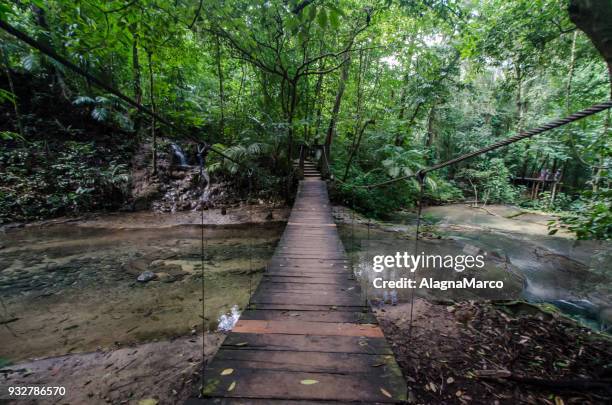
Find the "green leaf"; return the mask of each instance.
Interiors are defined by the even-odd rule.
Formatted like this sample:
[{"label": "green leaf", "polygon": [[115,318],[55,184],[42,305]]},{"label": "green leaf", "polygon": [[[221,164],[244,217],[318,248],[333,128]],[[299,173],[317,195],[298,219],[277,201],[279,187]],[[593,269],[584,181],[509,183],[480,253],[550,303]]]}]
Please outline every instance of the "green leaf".
[{"label": "green leaf", "polygon": [[95,100],[90,97],[86,96],[79,96],[73,101],[73,105],[79,106],[80,105],[93,105],[97,102]]},{"label": "green leaf", "polygon": [[318,380],[310,379],[304,379],[306,380],[302,380],[299,382],[303,385],[313,385],[319,383],[319,381]]},{"label": "green leaf", "polygon": [[0,102],[7,100],[13,104],[15,104],[16,100],[16,98],[14,94],[6,90],[2,89],[0,89]]},{"label": "green leaf", "polygon": [[315,5],[313,4],[311,4],[308,8],[308,15],[309,21],[313,21],[315,18],[317,14],[317,9]]},{"label": "green leaf", "polygon": [[328,22],[328,18],[327,13],[325,9],[322,9],[318,12],[317,17],[317,22],[320,27],[324,29],[325,28],[326,28]]},{"label": "green leaf", "polygon": [[35,54],[30,54],[25,56],[22,60],[22,65],[24,69],[30,72],[32,72],[38,69],[39,65],[39,61]]},{"label": "green leaf", "polygon": [[12,9],[10,5],[9,4],[5,4],[4,1],[1,1],[0,4],[0,19],[4,20],[7,17],[5,16],[12,13]]},{"label": "green leaf", "polygon": [[329,14],[329,21],[331,25],[334,29],[338,29],[340,24],[339,15],[337,11],[335,10],[331,10]]},{"label": "green leaf", "polygon": [[108,118],[109,113],[107,109],[105,108],[100,108],[98,107],[93,109],[91,114],[92,116],[96,121],[103,122]]}]

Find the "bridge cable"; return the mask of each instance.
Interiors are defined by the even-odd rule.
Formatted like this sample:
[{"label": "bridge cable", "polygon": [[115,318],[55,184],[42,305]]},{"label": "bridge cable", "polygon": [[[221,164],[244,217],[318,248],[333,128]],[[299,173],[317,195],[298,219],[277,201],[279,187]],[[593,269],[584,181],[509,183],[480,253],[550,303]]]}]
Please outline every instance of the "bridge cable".
[{"label": "bridge cable", "polygon": [[[596,104],[572,114],[566,117],[554,120],[535,128],[521,132],[515,135],[477,150],[420,170],[416,173],[373,184],[361,185],[354,185],[332,177],[333,181],[347,185],[352,188],[364,188],[368,189],[383,186],[407,179],[423,177],[428,173],[463,161],[511,144],[557,128],[596,114],[612,108],[612,99],[604,102]],[[329,174],[332,173],[325,147],[323,148],[324,160]]]},{"label": "bridge cable", "polygon": [[[206,296],[205,293],[205,253],[208,247],[208,241],[205,237],[204,224],[204,208],[206,193],[206,188],[210,187],[210,177],[205,178],[205,160],[210,149],[208,144],[203,144],[202,146],[198,146],[197,152],[199,156],[199,171],[200,177],[199,179],[201,191],[200,202],[200,209],[201,213],[200,217],[201,221],[200,257],[201,275],[202,279],[201,283],[202,301],[202,374],[201,381],[205,382],[206,360],[206,334],[208,327],[206,320],[205,303]],[[206,181],[207,185],[203,185],[204,181]]]},{"label": "bridge cable", "polygon": [[[420,231],[422,212],[424,192],[424,187],[425,175],[418,178],[419,184],[419,193],[418,204],[417,221],[415,233],[415,244],[414,255],[418,257],[418,247],[420,239]],[[410,311],[409,322],[408,343],[411,344],[412,342],[413,332],[412,334],[413,324],[414,302],[416,286],[412,288],[410,294]]]},{"label": "bridge cable", "polygon": [[252,171],[250,168],[248,171],[248,193],[247,202],[249,213],[249,230],[252,232],[249,232],[249,296],[247,306],[249,309],[251,305],[252,291],[253,265],[253,227],[252,205],[250,204],[252,197]]}]

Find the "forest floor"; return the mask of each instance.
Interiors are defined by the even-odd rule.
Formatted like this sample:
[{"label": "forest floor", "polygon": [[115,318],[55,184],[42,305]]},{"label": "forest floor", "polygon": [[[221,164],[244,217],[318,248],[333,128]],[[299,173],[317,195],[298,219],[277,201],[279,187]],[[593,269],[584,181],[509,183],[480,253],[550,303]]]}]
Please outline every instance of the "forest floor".
[{"label": "forest floor", "polygon": [[[469,302],[441,305],[417,298],[414,303],[412,338],[410,330],[410,304],[406,303],[379,309],[376,314],[411,390],[414,403],[472,403],[493,404],[516,403],[539,404],[605,404],[612,398],[611,382],[612,374],[612,338],[596,333],[562,317],[548,314],[526,304],[502,305]],[[591,386],[585,382],[576,384],[582,387],[572,389],[569,381],[598,381]]]},{"label": "forest floor", "polygon": [[[203,334],[107,350],[72,354],[22,363],[10,368],[14,373],[3,369],[2,385],[25,386],[36,384],[66,387],[66,395],[46,403],[63,403],[80,404],[95,403],[136,404],[143,400],[153,400],[160,404],[168,404],[181,403],[191,396],[198,380],[203,358]],[[205,356],[206,362],[212,358],[225,337],[222,332],[206,333]],[[20,400],[15,402],[19,404],[41,403],[36,400]]]},{"label": "forest floor", "polygon": [[[612,336],[594,331],[596,321],[583,315],[599,316],[595,313],[571,314],[594,328],[585,327],[550,304],[531,304],[521,300],[492,301],[483,299],[452,300],[449,291],[433,296],[421,291],[417,293],[414,303],[412,328],[410,321],[411,303],[407,290],[379,291],[370,287],[366,290],[371,301],[376,304],[375,313],[391,345],[411,391],[411,403],[554,404],[608,403],[612,397]],[[571,240],[571,235],[563,233],[549,237],[547,224],[553,217],[547,214],[500,205],[474,209],[466,204],[447,205],[425,209],[422,230],[423,244],[431,243],[439,248],[434,252],[442,255],[441,247],[456,249],[456,254],[461,254],[463,246],[489,253],[490,260],[494,253],[528,281],[534,301],[554,302],[565,301],[609,306],[611,280],[596,269],[604,269],[612,251],[609,244]],[[334,207],[334,214],[347,249],[360,268],[369,268],[362,251],[372,248],[374,241],[399,249],[407,249],[415,233],[415,216],[411,213],[399,214],[388,222],[369,220],[343,207]],[[371,280],[362,273],[362,282],[371,284]]]}]

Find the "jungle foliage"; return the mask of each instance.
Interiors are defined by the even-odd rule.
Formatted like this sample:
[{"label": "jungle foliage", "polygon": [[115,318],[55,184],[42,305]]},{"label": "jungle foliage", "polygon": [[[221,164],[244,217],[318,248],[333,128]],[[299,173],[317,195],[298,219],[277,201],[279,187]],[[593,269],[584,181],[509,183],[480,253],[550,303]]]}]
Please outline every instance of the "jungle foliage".
[{"label": "jungle foliage", "polygon": [[[286,0],[205,2],[194,0],[40,0],[13,2],[1,0],[0,17],[63,54],[78,65],[183,128],[179,133],[156,122],[157,135],[180,141],[185,134],[194,135],[231,153],[238,161],[265,169],[254,173],[260,185],[284,183],[269,178],[288,176],[302,146],[329,145],[335,198],[378,218],[398,209],[414,207],[419,187],[413,179],[373,189],[355,187],[413,174],[421,168],[476,149],[536,125],[610,98],[610,83],[606,62],[590,38],[573,24],[567,7],[581,0],[489,0],[485,1],[433,0]],[[424,195],[431,204],[477,198],[483,203],[516,203],[539,209],[567,211],[566,224],[582,238],[612,238],[612,225],[610,192],[612,155],[610,115],[604,113],[429,175]],[[10,76],[25,73],[45,80],[63,98],[98,122],[119,129],[117,136],[151,140],[152,121],[39,53],[2,32],[3,84],[0,99],[8,124],[2,124],[3,142],[13,150],[32,147],[45,138],[20,112],[29,101],[18,97]],[[515,179],[538,177],[543,170],[560,174],[562,183],[553,200],[550,187],[532,199],[528,188]],[[211,156],[211,171],[231,179],[247,169]],[[78,176],[57,190],[62,196],[107,185],[92,185]],[[13,199],[3,183],[3,204]],[[85,207],[89,197],[75,197]],[[102,171],[113,169],[112,158]]]}]

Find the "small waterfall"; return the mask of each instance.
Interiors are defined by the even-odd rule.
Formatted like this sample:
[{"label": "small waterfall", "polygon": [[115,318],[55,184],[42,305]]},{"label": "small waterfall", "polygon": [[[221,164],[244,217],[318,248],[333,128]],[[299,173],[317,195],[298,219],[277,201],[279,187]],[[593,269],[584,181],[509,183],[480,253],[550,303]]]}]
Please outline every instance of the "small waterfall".
[{"label": "small waterfall", "polygon": [[182,167],[188,166],[188,163],[186,157],[182,148],[176,144],[172,143],[171,146],[174,156],[178,159],[179,163],[179,166]]},{"label": "small waterfall", "polygon": [[218,319],[218,329],[216,330],[223,332],[227,332],[231,331],[240,318],[241,313],[237,305],[233,305],[230,312],[227,314],[222,314]]}]

